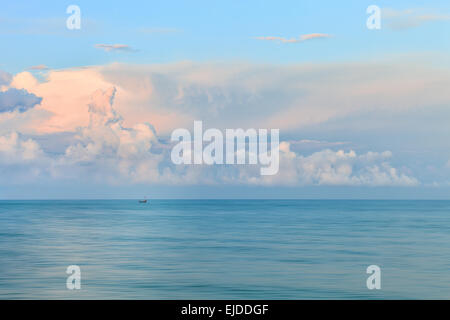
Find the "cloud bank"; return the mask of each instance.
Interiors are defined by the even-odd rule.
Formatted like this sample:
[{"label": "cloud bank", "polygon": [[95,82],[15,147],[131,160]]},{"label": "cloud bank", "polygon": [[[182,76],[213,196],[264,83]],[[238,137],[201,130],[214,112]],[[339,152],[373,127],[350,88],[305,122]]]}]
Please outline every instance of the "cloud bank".
[{"label": "cloud bank", "polygon": [[88,105],[89,121],[87,125],[77,128],[73,141],[61,155],[54,156],[44,153],[36,141],[23,139],[15,132],[8,135],[0,136],[0,160],[4,169],[24,162],[28,165],[27,170],[34,168],[32,178],[71,179],[91,179],[97,182],[106,182],[112,184],[119,184],[123,181],[134,183],[190,185],[197,184],[305,185],[318,185],[413,186],[419,184],[416,179],[400,173],[388,163],[391,152],[376,153],[370,152],[359,156],[353,151],[346,152],[341,150],[335,152],[327,149],[308,156],[302,156],[290,150],[290,143],[281,142],[280,173],[272,177],[260,176],[258,165],[222,166],[191,166],[187,165],[175,166],[170,161],[170,144],[163,142],[157,135],[152,125],[148,123],[139,123],[131,127],[124,126],[123,119],[113,107],[116,89],[112,87],[105,91],[99,90],[94,92]]},{"label": "cloud bank", "polygon": [[289,142],[282,142],[280,146],[281,153],[280,164],[280,174],[272,177],[250,177],[249,180],[256,184],[319,185],[371,186],[415,186],[419,184],[418,180],[405,174],[400,172],[389,164],[389,160],[392,156],[391,151],[377,152],[368,152],[364,154],[358,154],[352,150],[346,152],[343,150],[334,151],[327,149],[316,152],[308,156],[303,156],[292,151]]},{"label": "cloud bank", "polygon": [[190,62],[162,65],[135,65],[115,64],[86,68],[50,71],[45,81],[39,82],[31,73],[23,72],[14,76],[10,85],[4,88],[24,89],[43,99],[37,110],[46,110],[49,115],[45,121],[24,123],[18,131],[39,133],[74,132],[78,127],[87,125],[89,121],[88,107],[92,93],[96,89],[106,90],[114,86],[117,92],[114,104],[116,110],[124,116],[125,126],[132,126],[147,118],[159,134],[168,135],[176,128],[192,126],[193,120],[200,119],[210,127],[222,128],[278,128],[282,130],[297,130],[360,114],[371,112],[378,114],[401,114],[416,109],[425,109],[432,113],[434,109],[444,106],[450,101],[450,74],[447,69],[427,63],[403,61],[401,62],[331,64],[303,64],[283,66],[240,64],[203,64]]},{"label": "cloud bank", "polygon": [[[0,153],[3,172],[11,181],[14,163],[27,162],[26,169],[15,171],[28,172],[29,178],[57,180],[93,180],[110,184],[131,183],[180,185],[198,184],[238,184],[272,186],[335,185],[358,186],[416,186],[422,183],[406,164],[399,164],[396,150],[372,148],[370,142],[363,148],[354,148],[359,132],[350,132],[347,140],[335,141],[329,138],[296,136],[297,130],[322,126],[346,128],[351,118],[366,114],[387,116],[413,114],[417,110],[436,115],[450,100],[450,93],[446,89],[450,84],[450,73],[444,68],[425,63],[411,68],[409,62],[400,62],[335,64],[321,65],[303,64],[285,66],[244,64],[194,63],[189,62],[161,65],[129,65],[119,64],[62,70],[50,70],[42,82],[27,71],[10,77],[6,76],[0,92],[5,101],[0,117],[0,136],[5,146]],[[182,127],[190,128],[195,120],[202,120],[208,128],[278,128],[289,133],[289,137],[283,138],[279,174],[272,177],[260,177],[258,166],[175,166],[170,161],[170,145],[167,139],[172,130]],[[376,118],[371,118],[371,124],[377,123]],[[382,131],[385,123],[378,123]]]}]

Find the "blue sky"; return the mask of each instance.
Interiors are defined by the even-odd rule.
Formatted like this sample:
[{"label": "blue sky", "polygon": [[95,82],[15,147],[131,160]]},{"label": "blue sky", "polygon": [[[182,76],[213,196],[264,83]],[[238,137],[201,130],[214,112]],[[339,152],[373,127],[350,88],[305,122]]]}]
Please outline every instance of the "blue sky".
[{"label": "blue sky", "polygon": [[[185,60],[205,61],[212,60],[241,60],[257,62],[284,63],[365,59],[376,59],[380,56],[427,52],[449,52],[448,36],[450,29],[448,22],[442,21],[427,22],[417,27],[393,31],[386,26],[377,32],[366,29],[366,8],[372,4],[397,10],[416,9],[432,14],[450,14],[450,4],[446,1],[430,1],[424,6],[423,1],[350,1],[344,3],[333,1],[129,1],[80,1],[76,3],[82,10],[82,29],[77,31],[65,30],[66,8],[73,2],[28,1],[3,3],[0,16],[1,38],[7,45],[7,50],[2,50],[0,58],[6,71],[17,72],[34,65],[43,64],[55,68],[103,64],[114,61],[140,63],[155,63]],[[326,33],[334,36],[326,41],[317,41],[303,45],[282,45],[255,40],[254,37],[271,35],[289,38],[312,33]],[[129,53],[113,54],[94,49],[95,43],[121,43],[129,45],[138,51]]]},{"label": "blue sky", "polygon": [[[0,104],[0,169],[0,198],[126,198],[148,193],[160,198],[233,198],[237,197],[316,198],[448,198],[450,186],[450,130],[448,125],[450,97],[447,89],[450,84],[450,2],[436,1],[241,1],[78,1],[74,2],[22,1],[3,3],[0,15]],[[207,125],[220,128],[251,127],[278,127],[285,148],[281,174],[277,179],[254,182],[251,172],[220,168],[189,168],[180,173],[167,162],[167,140],[172,129],[191,126],[193,120],[203,120]],[[368,30],[366,7],[375,4],[382,9],[381,30]],[[81,30],[68,30],[66,8],[73,3],[81,8]],[[123,147],[137,149],[135,154],[123,154]],[[100,119],[96,109],[110,112]],[[100,121],[94,128],[92,118]]]}]

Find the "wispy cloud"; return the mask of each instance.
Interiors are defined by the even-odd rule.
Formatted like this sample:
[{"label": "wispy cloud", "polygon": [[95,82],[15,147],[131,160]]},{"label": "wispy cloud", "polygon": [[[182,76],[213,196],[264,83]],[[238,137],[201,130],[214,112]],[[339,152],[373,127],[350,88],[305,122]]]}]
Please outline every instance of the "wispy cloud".
[{"label": "wispy cloud", "polygon": [[116,51],[134,51],[129,45],[121,44],[95,44],[94,47],[100,49],[101,49],[107,52]]},{"label": "wispy cloud", "polygon": [[32,70],[47,70],[50,68],[46,66],[47,65],[41,64],[39,65],[33,66],[27,69]]},{"label": "wispy cloud", "polygon": [[397,10],[389,8],[382,8],[382,18],[387,22],[387,26],[392,29],[397,30],[406,29],[420,26],[424,24],[429,22],[444,21],[450,21],[450,14],[441,14],[428,11],[421,9],[411,9]]},{"label": "wispy cloud", "polygon": [[300,35],[298,38],[293,38],[289,39],[281,37],[271,36],[256,37],[256,39],[260,40],[273,41],[277,41],[283,43],[296,43],[303,42],[309,40],[315,39],[328,38],[332,36],[328,34],[318,33],[313,33],[311,34]]}]

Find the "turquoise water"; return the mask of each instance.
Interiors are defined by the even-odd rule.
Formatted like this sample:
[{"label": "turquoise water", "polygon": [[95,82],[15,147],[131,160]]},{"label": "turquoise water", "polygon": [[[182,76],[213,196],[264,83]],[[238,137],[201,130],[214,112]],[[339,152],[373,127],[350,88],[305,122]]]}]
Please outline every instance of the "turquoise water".
[{"label": "turquoise water", "polygon": [[[133,200],[114,201],[0,201],[0,299],[72,299],[111,298],[172,299],[316,299],[450,298],[450,201],[370,201],[274,200],[155,200],[143,205]],[[368,290],[366,286],[366,267],[373,264],[381,267],[381,290]],[[77,264],[81,269],[81,290],[66,290],[66,267]]]}]

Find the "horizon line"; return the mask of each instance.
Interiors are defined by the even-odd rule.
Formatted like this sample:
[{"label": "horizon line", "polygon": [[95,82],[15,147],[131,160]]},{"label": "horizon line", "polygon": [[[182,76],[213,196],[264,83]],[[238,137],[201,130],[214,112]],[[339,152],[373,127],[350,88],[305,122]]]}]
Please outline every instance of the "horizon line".
[{"label": "horizon line", "polygon": [[[205,200],[222,200],[230,201],[243,200],[268,201],[279,200],[277,201],[283,200],[290,201],[294,200],[299,201],[450,201],[450,198],[416,198],[412,199],[404,198],[145,198],[149,201],[154,200]],[[134,201],[143,200],[143,198],[33,198],[27,198],[1,199],[0,197],[0,201]]]}]

